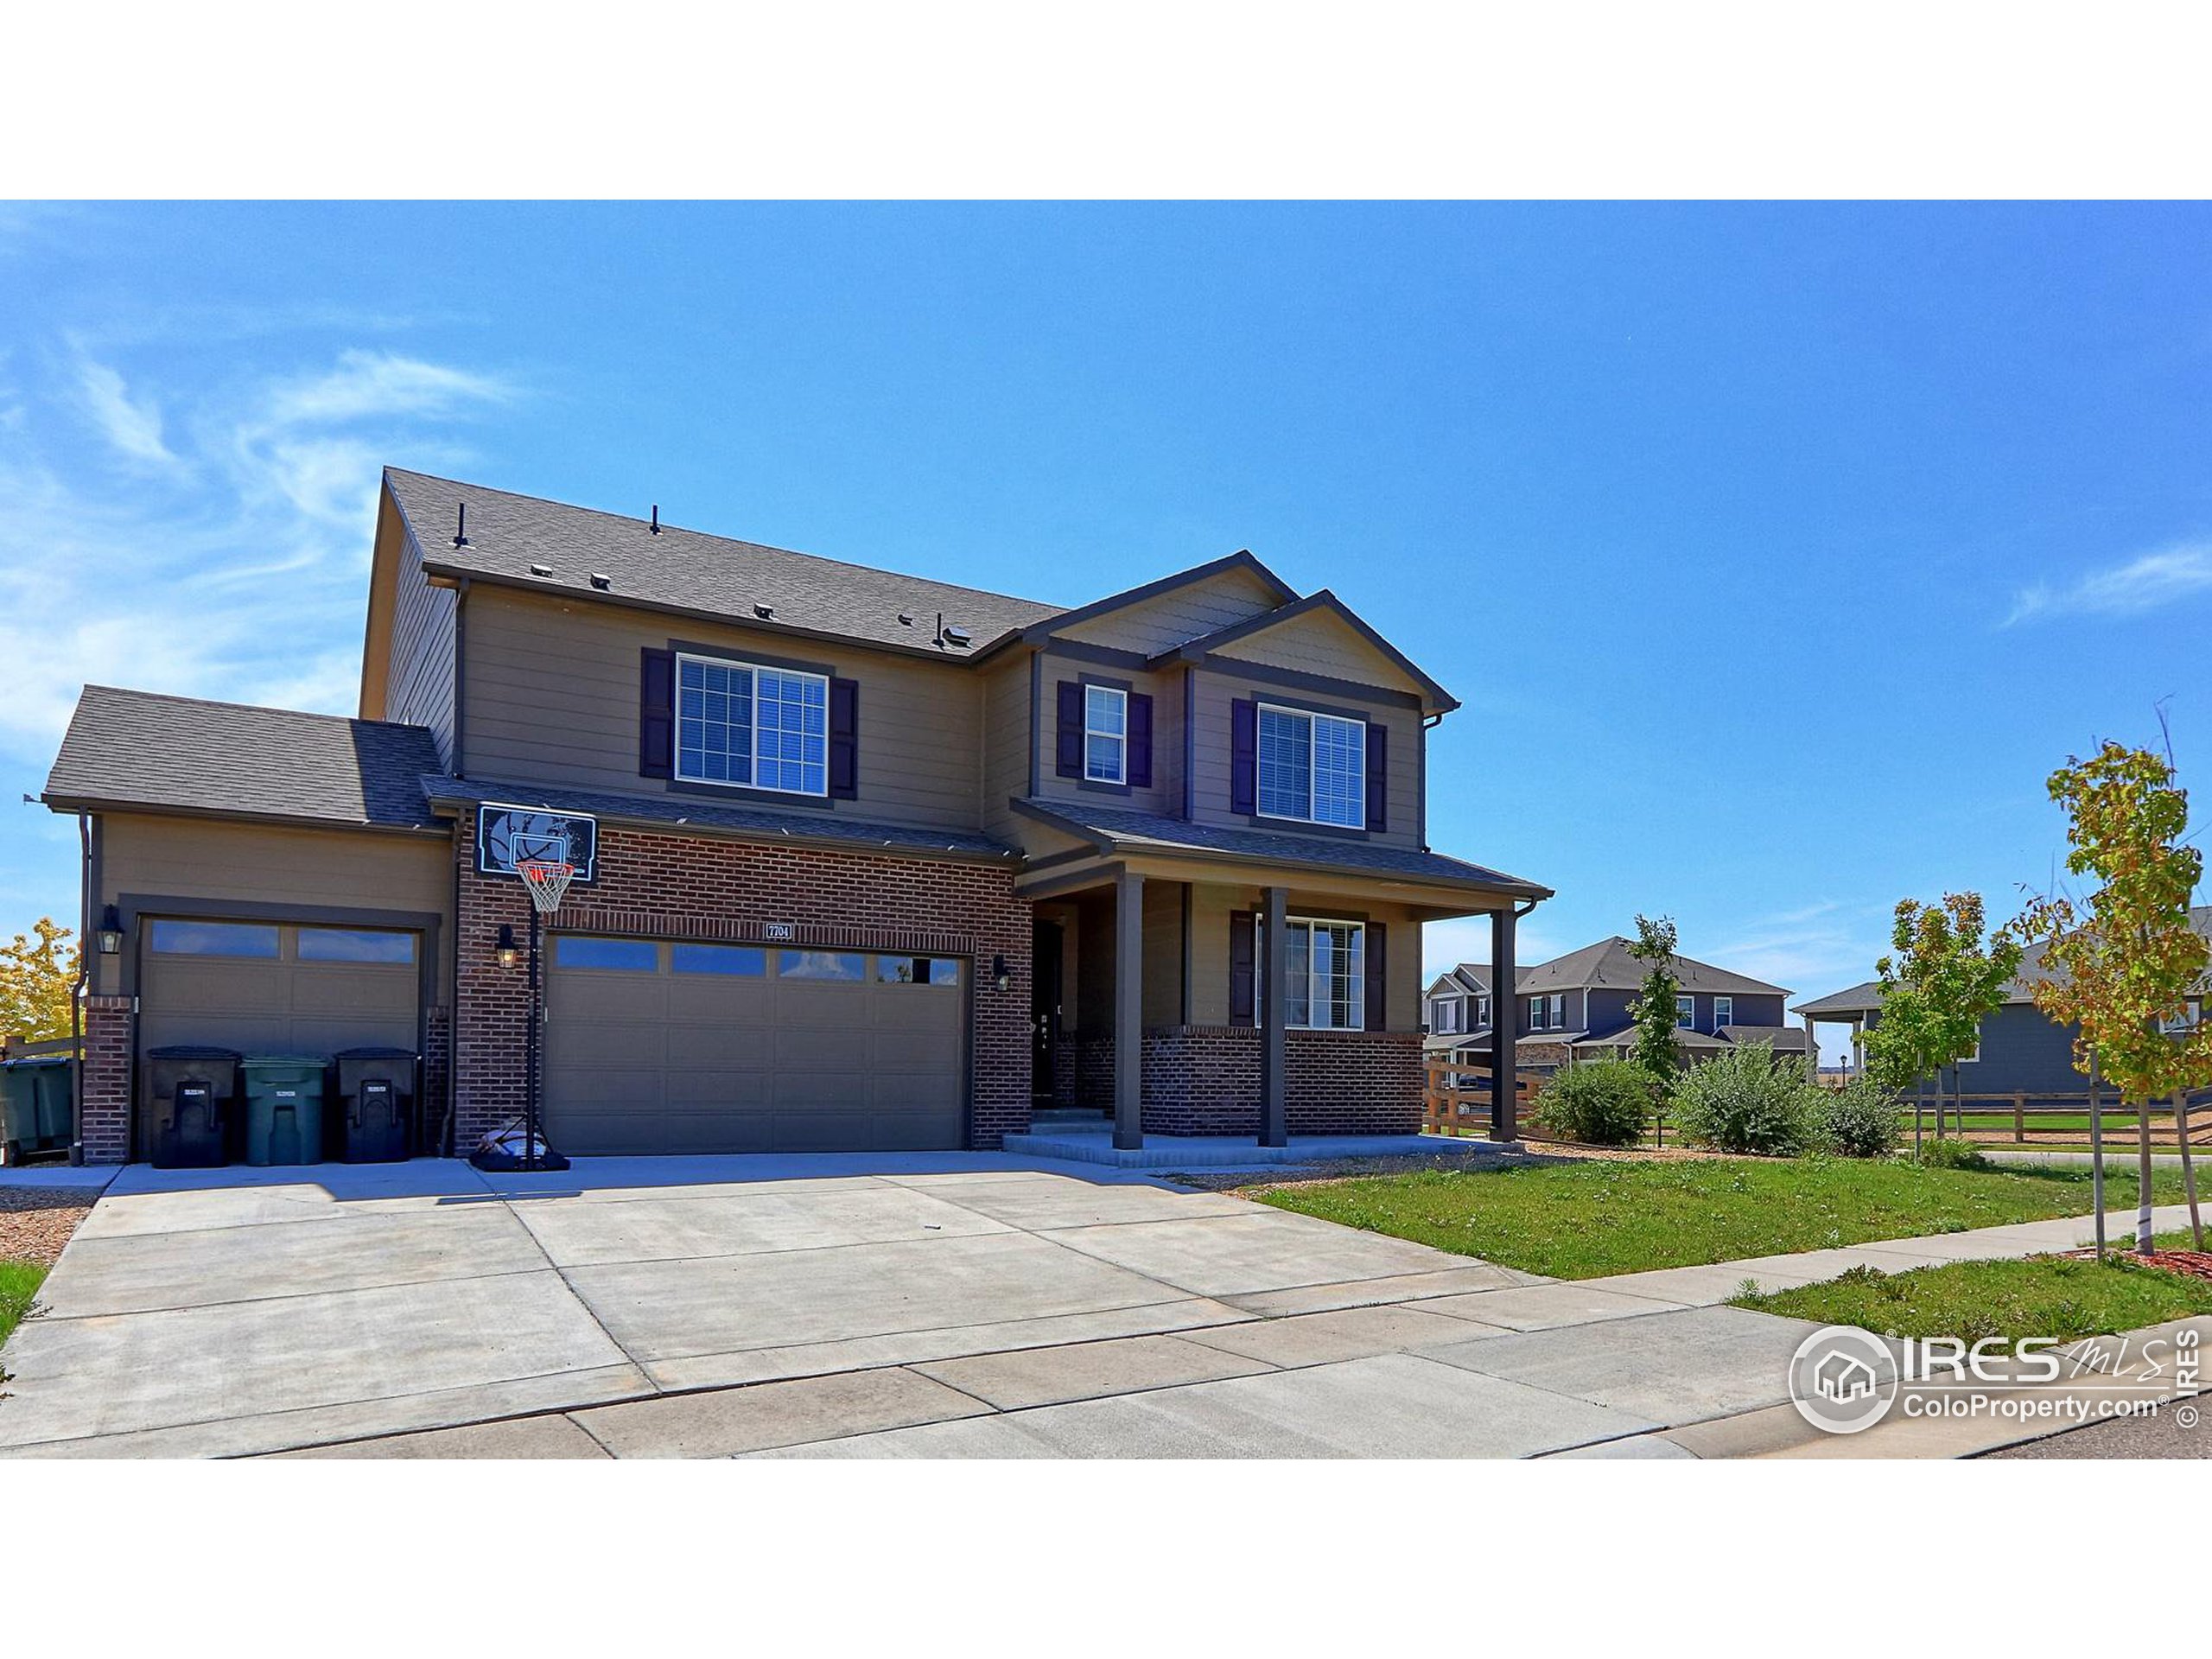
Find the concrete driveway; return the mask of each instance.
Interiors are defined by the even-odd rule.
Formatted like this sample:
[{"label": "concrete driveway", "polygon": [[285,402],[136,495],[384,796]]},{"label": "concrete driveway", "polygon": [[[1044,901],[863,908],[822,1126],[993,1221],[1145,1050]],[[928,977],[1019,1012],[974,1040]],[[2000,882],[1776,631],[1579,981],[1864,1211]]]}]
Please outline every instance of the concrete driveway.
[{"label": "concrete driveway", "polygon": [[0,1363],[15,1376],[0,1408],[0,1453],[33,1456],[243,1455],[307,1449],[379,1456],[1075,1455],[1532,1455],[1584,1447],[1781,1401],[1788,1355],[1808,1327],[1754,1313],[1541,1280],[1467,1258],[1116,1171],[988,1154],[585,1160],[569,1176],[486,1177],[456,1161],[287,1171],[124,1172],[77,1234]]}]

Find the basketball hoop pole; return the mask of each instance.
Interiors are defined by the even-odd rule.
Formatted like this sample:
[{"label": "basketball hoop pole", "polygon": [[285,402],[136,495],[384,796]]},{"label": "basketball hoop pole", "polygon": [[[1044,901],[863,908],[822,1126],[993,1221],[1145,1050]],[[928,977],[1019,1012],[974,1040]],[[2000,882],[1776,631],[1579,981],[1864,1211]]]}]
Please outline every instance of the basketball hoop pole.
[{"label": "basketball hoop pole", "polygon": [[543,1019],[540,956],[543,917],[557,908],[574,873],[573,867],[564,862],[535,860],[515,866],[531,899],[528,981],[528,1027],[525,1047],[525,1147],[523,1167],[526,1173],[537,1171],[540,1092],[540,1028]]}]

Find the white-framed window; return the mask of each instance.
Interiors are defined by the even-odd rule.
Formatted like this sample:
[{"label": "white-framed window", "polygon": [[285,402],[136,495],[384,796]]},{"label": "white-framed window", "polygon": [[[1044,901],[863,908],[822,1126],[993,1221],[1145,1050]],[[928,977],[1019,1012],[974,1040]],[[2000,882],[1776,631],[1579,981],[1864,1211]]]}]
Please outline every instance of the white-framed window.
[{"label": "white-framed window", "polygon": [[1732,995],[1715,995],[1713,999],[1713,1023],[1716,1032],[1723,1026],[1732,1024]]},{"label": "white-framed window", "polygon": [[2202,1006],[2200,1001],[2190,998],[2177,1013],[2162,1019],[2160,1023],[2162,1031],[2171,1033],[2185,1033],[2200,1022],[2202,1014]]},{"label": "white-framed window", "polygon": [[828,791],[827,767],[828,677],[820,674],[680,654],[677,658],[677,739],[675,774],[678,780],[733,785],[789,793],[825,796]]},{"label": "white-framed window", "polygon": [[1357,829],[1364,829],[1366,728],[1363,721],[1262,703],[1256,711],[1257,810],[1262,816]]},{"label": "white-framed window", "polygon": [[1460,1002],[1456,999],[1439,998],[1432,1005],[1433,1013],[1432,1029],[1436,1034],[1459,1034],[1460,1030],[1459,1017]]},{"label": "white-framed window", "polygon": [[1084,685],[1084,779],[1089,781],[1122,785],[1127,779],[1128,693],[1121,689],[1096,684]]},{"label": "white-framed window", "polygon": [[1545,1028],[1545,999],[1541,996],[1533,996],[1529,999],[1528,1015],[1529,1029],[1533,1032]]},{"label": "white-framed window", "polygon": [[1975,1063],[1980,1059],[1980,1046],[1981,1027],[1979,1020],[1977,1022],[1974,1044],[1971,1052],[1961,1057],[1959,1064]]},{"label": "white-framed window", "polygon": [[1561,1029],[1565,1027],[1564,1010],[1565,997],[1563,994],[1554,994],[1549,1000],[1548,1011],[1548,1029]]},{"label": "white-framed window", "polygon": [[1688,995],[1679,995],[1676,999],[1676,1026],[1678,1029],[1694,1029],[1694,997]]},{"label": "white-framed window", "polygon": [[1479,998],[1477,1021],[1477,1028],[1486,1028],[1491,1026],[1492,1018],[1491,999],[1487,995]]},{"label": "white-framed window", "polygon": [[[1359,1030],[1365,1028],[1364,924],[1290,916],[1287,920],[1286,1025],[1288,1028]],[[1265,960],[1264,918],[1255,916],[1255,995],[1265,997]]]}]

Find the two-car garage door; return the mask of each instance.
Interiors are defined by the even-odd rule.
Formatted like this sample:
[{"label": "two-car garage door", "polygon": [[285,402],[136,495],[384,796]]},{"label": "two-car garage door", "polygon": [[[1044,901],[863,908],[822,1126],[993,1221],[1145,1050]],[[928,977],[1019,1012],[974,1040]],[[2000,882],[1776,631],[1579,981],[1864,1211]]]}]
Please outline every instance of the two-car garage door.
[{"label": "two-car garage door", "polygon": [[956,958],[563,935],[549,940],[544,1109],[548,1139],[563,1153],[593,1154],[959,1148],[964,1133],[966,969]]}]

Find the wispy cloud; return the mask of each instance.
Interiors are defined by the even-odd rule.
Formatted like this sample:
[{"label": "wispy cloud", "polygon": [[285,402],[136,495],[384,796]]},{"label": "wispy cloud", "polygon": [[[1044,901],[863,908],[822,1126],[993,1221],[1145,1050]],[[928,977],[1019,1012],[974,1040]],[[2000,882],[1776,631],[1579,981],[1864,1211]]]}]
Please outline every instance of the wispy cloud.
[{"label": "wispy cloud", "polygon": [[2074,582],[2056,587],[2042,583],[2020,592],[2002,626],[2007,627],[2042,618],[2071,614],[2118,617],[2138,615],[2212,591],[2212,542],[2200,541],[2177,544],[2086,574]]},{"label": "wispy cloud", "polygon": [[[45,361],[44,377],[0,393],[26,414],[0,436],[0,642],[16,690],[0,702],[0,753],[41,777],[82,683],[95,682],[331,711],[350,710],[358,686],[360,617],[379,463],[397,449],[441,465],[467,464],[460,438],[468,421],[520,397],[507,381],[464,367],[388,352],[355,350],[215,382],[161,406],[134,386],[129,361],[93,358],[73,339]],[[190,488],[152,487],[155,466],[191,480]],[[88,414],[101,437],[97,448],[80,437]]]},{"label": "wispy cloud", "polygon": [[150,397],[132,397],[119,372],[106,365],[86,359],[78,365],[78,385],[83,407],[109,445],[129,460],[170,468],[179,466],[179,461],[164,442],[162,412]]}]

